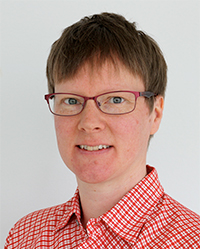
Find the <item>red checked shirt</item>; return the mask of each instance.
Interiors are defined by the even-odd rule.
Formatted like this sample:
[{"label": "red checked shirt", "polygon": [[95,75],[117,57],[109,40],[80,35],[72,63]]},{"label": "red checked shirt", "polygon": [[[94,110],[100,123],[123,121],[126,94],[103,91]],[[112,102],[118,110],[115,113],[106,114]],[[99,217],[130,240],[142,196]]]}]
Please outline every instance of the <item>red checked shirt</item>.
[{"label": "red checked shirt", "polygon": [[154,249],[161,248],[194,248],[192,249],[200,248],[200,217],[174,200],[165,193],[158,179],[157,171],[154,168],[147,166],[148,171],[148,175],[141,181],[130,191],[110,210],[98,218],[94,218],[89,220],[86,231],[81,224],[81,214],[79,202],[79,192],[77,190],[73,198],[64,204],[34,212],[26,216],[17,222],[10,232],[6,242],[5,249],[25,249],[48,248],[53,249],[90,248],[133,248],[137,249],[142,248],[150,248]]}]

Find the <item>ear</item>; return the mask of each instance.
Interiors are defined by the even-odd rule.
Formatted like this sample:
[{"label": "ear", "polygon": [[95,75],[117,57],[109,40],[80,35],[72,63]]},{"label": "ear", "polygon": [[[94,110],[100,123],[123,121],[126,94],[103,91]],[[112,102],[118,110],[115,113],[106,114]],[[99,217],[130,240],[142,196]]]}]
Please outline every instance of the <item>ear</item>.
[{"label": "ear", "polygon": [[156,97],[156,98],[154,102],[154,106],[151,114],[152,116],[152,122],[151,133],[150,133],[151,135],[155,134],[158,130],[160,125],[163,113],[164,105],[164,100],[163,96],[159,95],[157,96]]}]

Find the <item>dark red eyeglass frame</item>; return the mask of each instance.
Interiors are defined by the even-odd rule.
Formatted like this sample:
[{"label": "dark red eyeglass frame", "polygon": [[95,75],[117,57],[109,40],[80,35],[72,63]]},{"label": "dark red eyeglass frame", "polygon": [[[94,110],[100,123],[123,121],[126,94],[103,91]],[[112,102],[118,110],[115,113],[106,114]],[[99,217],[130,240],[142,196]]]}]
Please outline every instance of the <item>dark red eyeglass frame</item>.
[{"label": "dark red eyeglass frame", "polygon": [[[71,93],[60,93],[62,92],[57,93],[53,93],[44,95],[44,97],[47,102],[50,112],[54,114],[54,115],[63,116],[72,116],[80,114],[83,110],[86,104],[87,100],[93,99],[95,102],[100,111],[102,111],[104,113],[111,115],[119,115],[126,114],[131,112],[136,108],[134,107],[130,112],[122,113],[117,114],[107,113],[101,110],[99,107],[100,106],[97,100],[97,98],[103,95],[111,93],[125,92],[132,93],[135,95],[135,102],[136,102],[138,97],[142,96],[148,98],[157,96],[158,95],[154,93],[149,91],[140,92],[134,91],[126,91],[120,90],[122,91],[112,91],[103,93],[92,97],[88,97],[77,94]],[[60,95],[61,94],[68,94],[76,96],[81,97],[84,99],[83,107],[79,113],[71,115],[63,115],[57,114],[52,111],[50,107],[49,100],[52,96],[56,95]],[[135,105],[136,107],[136,104]]]}]

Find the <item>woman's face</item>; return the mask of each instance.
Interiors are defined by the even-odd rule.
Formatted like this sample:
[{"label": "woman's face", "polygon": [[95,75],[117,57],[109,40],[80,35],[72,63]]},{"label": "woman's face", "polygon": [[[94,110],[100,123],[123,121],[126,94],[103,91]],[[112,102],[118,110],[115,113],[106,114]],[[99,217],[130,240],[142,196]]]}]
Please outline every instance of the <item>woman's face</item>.
[{"label": "woman's face", "polygon": [[[78,181],[90,183],[97,183],[117,181],[122,182],[128,178],[146,173],[146,156],[149,138],[150,135],[155,133],[159,126],[162,114],[162,105],[163,101],[156,101],[153,111],[150,113],[144,97],[139,97],[134,111],[130,113],[122,115],[109,115],[101,112],[97,107],[94,100],[88,100],[84,109],[79,115],[65,117],[55,116],[55,126],[59,151],[64,162],[67,166],[76,176]],[[73,78],[64,80],[55,86],[55,92],[65,92],[78,94],[91,97],[105,92],[122,90],[135,91],[144,91],[144,84],[140,77],[135,76],[119,62],[116,68],[111,62],[107,61],[100,67],[94,66],[92,67],[86,63]],[[96,146],[100,146],[101,150],[96,150]]]}]

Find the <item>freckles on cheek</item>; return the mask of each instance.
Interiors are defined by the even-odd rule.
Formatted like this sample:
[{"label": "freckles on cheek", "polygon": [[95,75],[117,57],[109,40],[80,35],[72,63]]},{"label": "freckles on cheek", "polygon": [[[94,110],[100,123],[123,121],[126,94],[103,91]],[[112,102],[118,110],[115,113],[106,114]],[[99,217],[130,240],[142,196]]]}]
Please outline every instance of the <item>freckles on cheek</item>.
[{"label": "freckles on cheek", "polygon": [[[135,118],[129,119],[131,118],[129,118],[119,125],[117,130],[115,132],[121,141],[123,141],[123,143],[127,145],[129,144],[136,143],[136,142],[138,139],[138,133],[140,136],[141,129],[141,125],[139,119]],[[127,148],[127,151],[131,150],[131,148]]]},{"label": "freckles on cheek", "polygon": [[67,134],[69,134],[71,130],[69,126],[69,122],[68,122],[64,120],[62,120],[58,117],[56,117],[55,120],[55,129],[57,137],[60,136],[58,137],[65,136]]},{"label": "freckles on cheek", "polygon": [[56,118],[55,116],[54,120],[54,124],[56,133],[57,135],[61,129],[60,128],[60,123],[57,116]]}]

